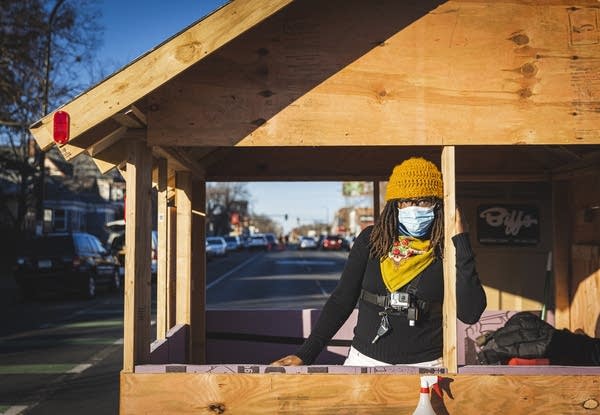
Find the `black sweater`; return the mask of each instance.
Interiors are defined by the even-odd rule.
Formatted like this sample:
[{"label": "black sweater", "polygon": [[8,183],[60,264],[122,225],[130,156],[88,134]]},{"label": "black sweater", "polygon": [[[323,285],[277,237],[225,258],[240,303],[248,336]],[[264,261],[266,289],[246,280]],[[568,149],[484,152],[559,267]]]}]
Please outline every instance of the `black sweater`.
[{"label": "black sweater", "polygon": [[[389,315],[391,330],[374,344],[371,343],[377,331],[382,318],[377,314],[384,309],[362,299],[359,303],[358,321],[354,330],[353,347],[363,354],[380,361],[392,364],[407,364],[433,360],[442,356],[443,341],[442,328],[442,319],[440,313],[422,314],[414,326],[409,326],[408,320],[402,315]],[[323,308],[320,317],[308,338],[295,354],[307,365],[311,364],[347,319],[355,307],[362,289],[378,295],[388,294],[381,275],[379,259],[369,258],[369,241],[372,226],[362,231],[355,241],[338,284]],[[479,280],[475,265],[474,257],[467,234],[463,233],[452,237],[456,250],[457,279],[456,283],[457,303],[457,315],[460,320],[468,324],[476,323],[486,306],[486,296]],[[421,275],[417,290],[417,297],[430,303],[442,303],[444,294],[442,261],[436,259]]]}]

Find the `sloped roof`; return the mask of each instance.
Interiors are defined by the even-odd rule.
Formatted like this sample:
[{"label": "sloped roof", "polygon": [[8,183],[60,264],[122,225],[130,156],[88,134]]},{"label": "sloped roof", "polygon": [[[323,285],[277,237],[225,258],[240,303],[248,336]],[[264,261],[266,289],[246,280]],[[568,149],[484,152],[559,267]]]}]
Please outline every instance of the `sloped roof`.
[{"label": "sloped roof", "polygon": [[[597,165],[600,140],[600,113],[595,110],[600,84],[594,81],[600,72],[600,34],[597,1],[526,0],[514,1],[473,0],[401,2],[394,0],[269,1],[235,0],[188,28],[84,94],[60,108],[71,115],[71,139],[60,151],[67,160],[86,150],[103,171],[121,163],[128,139],[145,139],[158,157],[168,157],[172,168],[190,170],[209,179],[270,179],[380,177],[405,155],[418,151],[437,156],[442,145],[457,145],[470,167],[464,172],[488,176],[494,167],[513,166],[520,174],[543,175],[575,165]],[[41,148],[52,146],[52,113],[30,128]],[[490,152],[489,146],[519,145],[521,149]],[[496,157],[497,161],[476,162]]]}]

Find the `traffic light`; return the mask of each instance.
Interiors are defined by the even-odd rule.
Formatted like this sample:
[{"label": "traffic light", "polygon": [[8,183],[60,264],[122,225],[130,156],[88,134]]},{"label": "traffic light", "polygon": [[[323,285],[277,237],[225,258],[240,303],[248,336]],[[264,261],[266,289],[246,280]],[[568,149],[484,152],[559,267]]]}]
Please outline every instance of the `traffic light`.
[{"label": "traffic light", "polygon": [[284,214],[284,220],[287,221],[288,219],[288,214]]}]

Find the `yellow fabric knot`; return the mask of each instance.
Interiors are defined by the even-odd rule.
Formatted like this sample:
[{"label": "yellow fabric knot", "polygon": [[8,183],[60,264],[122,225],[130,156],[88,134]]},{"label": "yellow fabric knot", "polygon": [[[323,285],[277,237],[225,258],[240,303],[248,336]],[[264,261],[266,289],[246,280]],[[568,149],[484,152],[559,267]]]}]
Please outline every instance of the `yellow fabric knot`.
[{"label": "yellow fabric knot", "polygon": [[383,258],[380,263],[380,268],[384,283],[390,292],[394,292],[410,282],[433,262],[434,259],[433,250],[430,246],[430,240],[421,240],[406,236],[401,236],[394,243],[389,252],[387,257]]}]

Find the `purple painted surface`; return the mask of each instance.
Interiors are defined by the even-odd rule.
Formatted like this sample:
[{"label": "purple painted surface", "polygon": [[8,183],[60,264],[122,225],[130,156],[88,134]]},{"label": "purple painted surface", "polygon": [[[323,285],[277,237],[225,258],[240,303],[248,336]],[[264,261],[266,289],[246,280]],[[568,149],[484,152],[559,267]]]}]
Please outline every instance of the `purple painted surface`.
[{"label": "purple painted surface", "polygon": [[178,324],[176,325],[168,331],[166,336],[168,341],[168,351],[169,355],[168,362],[171,363],[185,363],[187,354],[187,343],[188,329],[187,325]]},{"label": "purple painted surface", "polygon": [[[286,355],[295,353],[299,346],[309,334],[319,315],[320,310],[314,309],[304,310],[208,310],[206,314],[207,334],[207,347],[206,356],[208,364],[228,364],[232,363],[247,364],[251,363],[266,365]],[[335,365],[343,363],[348,352],[349,346],[328,346],[316,360],[315,364]],[[349,341],[353,338],[353,329],[356,323],[357,309],[352,314],[333,339]]]},{"label": "purple painted surface", "polygon": [[168,339],[164,338],[166,339],[156,340],[151,344],[150,357],[150,364],[164,364],[169,363],[169,354]]},{"label": "purple painted surface", "polygon": [[[476,355],[479,349],[475,341],[480,335],[490,331],[494,331],[503,326],[509,318],[518,312],[511,310],[486,310],[477,323],[470,325],[463,323],[457,319],[457,362],[458,366],[471,365],[478,365]],[[553,326],[554,323],[554,314],[549,311],[546,321]]]}]

